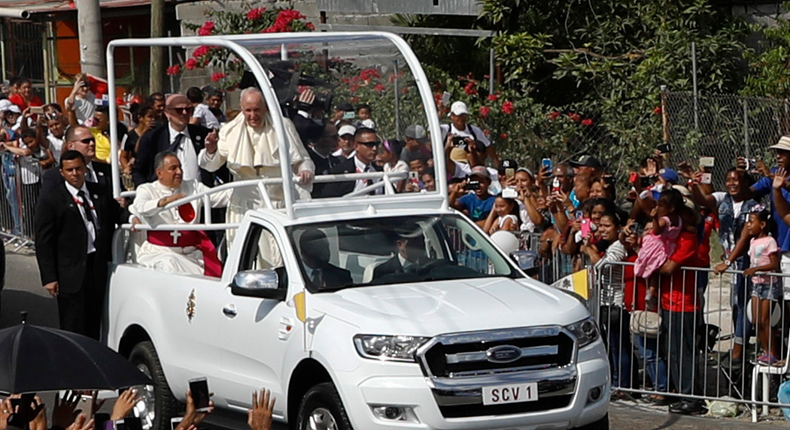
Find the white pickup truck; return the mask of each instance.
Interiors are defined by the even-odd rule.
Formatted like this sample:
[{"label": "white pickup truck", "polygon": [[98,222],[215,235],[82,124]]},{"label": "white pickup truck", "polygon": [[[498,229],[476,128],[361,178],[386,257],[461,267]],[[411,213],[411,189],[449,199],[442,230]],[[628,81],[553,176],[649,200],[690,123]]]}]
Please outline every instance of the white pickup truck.
[{"label": "white pickup truck", "polygon": [[[271,109],[273,127],[279,135],[283,177],[229,184],[218,188],[254,187],[262,198],[257,208],[248,210],[240,224],[163,225],[156,229],[235,229],[235,238],[227,249],[221,278],[162,272],[134,262],[134,235],[127,228],[117,233],[108,291],[106,344],[128,358],[155,381],[136,411],[149,429],[167,430],[192,377],[206,376],[217,408],[241,413],[250,407],[252,391],[265,387],[276,397],[275,419],[295,429],[608,429],[609,364],[596,324],[580,299],[531,279],[471,221],[447,205],[447,177],[437,174],[437,192],[394,193],[404,174],[369,173],[322,177],[320,181],[373,178],[372,185],[342,198],[296,200],[280,109]],[[277,94],[268,78],[270,61],[289,60],[300,70],[320,74],[338,98],[350,73],[374,69],[386,88],[380,100],[370,100],[380,133],[396,134],[411,123],[428,125],[434,154],[444,154],[431,88],[417,59],[402,38],[386,33],[302,33],[167,39],[115,40],[108,46],[110,100],[115,100],[113,49],[131,46],[214,46],[229,50],[257,80],[269,106],[277,106]],[[271,184],[282,185],[283,201],[274,201],[265,194]],[[435,171],[445,172],[445,159],[434,156]]]}]

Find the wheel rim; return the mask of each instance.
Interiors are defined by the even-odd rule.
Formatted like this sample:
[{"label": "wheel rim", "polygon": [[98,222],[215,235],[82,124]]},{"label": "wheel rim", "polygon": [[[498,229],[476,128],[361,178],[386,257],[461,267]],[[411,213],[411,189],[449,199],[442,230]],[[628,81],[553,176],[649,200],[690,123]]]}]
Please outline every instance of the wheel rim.
[{"label": "wheel rim", "polygon": [[[133,409],[134,416],[140,418],[142,423],[142,428],[145,430],[150,430],[154,428],[155,410],[155,399],[156,401],[155,387],[151,385],[141,386],[140,389],[139,396],[141,397],[141,401],[136,404]],[[139,362],[136,367],[144,374],[150,378],[151,378],[151,373],[147,366]]]},{"label": "wheel rim", "polygon": [[317,408],[309,415],[308,428],[310,430],[337,430],[338,427],[335,419],[330,411],[324,408]]}]

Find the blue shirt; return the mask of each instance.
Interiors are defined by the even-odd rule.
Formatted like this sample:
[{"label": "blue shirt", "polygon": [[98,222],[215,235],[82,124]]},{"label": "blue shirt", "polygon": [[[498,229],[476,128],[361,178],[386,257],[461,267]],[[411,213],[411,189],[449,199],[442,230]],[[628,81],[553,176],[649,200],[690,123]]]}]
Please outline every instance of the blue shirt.
[{"label": "blue shirt", "polygon": [[[772,215],[777,226],[777,230],[774,236],[782,252],[786,252],[790,251],[790,227],[782,219],[777,212],[774,202],[774,195],[772,185],[772,178],[767,177],[763,177],[752,186],[754,193],[754,199],[757,200],[769,194],[772,205]],[[783,188],[781,189],[782,195],[786,201],[790,202],[790,192]],[[772,173],[776,171],[776,168],[772,168]]]},{"label": "blue shirt", "polygon": [[467,210],[469,218],[473,221],[485,220],[492,209],[495,200],[494,196],[490,195],[486,198],[481,200],[474,194],[466,194],[458,199],[458,202],[463,209]]}]

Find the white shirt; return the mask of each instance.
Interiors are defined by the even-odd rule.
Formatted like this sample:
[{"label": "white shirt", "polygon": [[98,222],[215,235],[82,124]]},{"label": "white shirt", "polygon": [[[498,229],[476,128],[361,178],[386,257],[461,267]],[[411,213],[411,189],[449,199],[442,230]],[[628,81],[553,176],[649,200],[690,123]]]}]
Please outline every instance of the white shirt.
[{"label": "white shirt", "polygon": [[179,133],[184,135],[179,147],[175,152],[181,164],[183,181],[189,181],[195,179],[200,179],[200,175],[198,165],[197,154],[192,143],[192,139],[188,131],[188,127],[185,127],[183,131],[179,132],[171,127],[173,126],[168,123],[169,135],[169,142],[171,146],[174,143]]},{"label": "white shirt", "polygon": [[51,133],[49,131],[46,137],[49,143],[49,148],[52,153],[55,160],[59,163],[60,157],[62,153],[64,142],[63,138],[57,138]]},{"label": "white shirt", "polygon": [[93,118],[96,108],[95,101],[95,97],[92,92],[88,92],[85,98],[75,97],[73,107],[79,124],[81,125],[88,119]]},{"label": "white shirt", "polygon": [[200,125],[212,129],[220,129],[220,124],[216,116],[212,113],[207,105],[201,103],[196,106],[193,113],[193,118],[198,118],[200,121]]},{"label": "white shirt", "polygon": [[[356,168],[356,173],[363,173],[368,172],[368,168],[370,167],[370,171],[374,171],[373,168],[364,164],[356,157],[353,157]],[[366,180],[357,180],[353,191],[357,191],[367,186],[368,185]]]},{"label": "white shirt", "polygon": [[[733,212],[734,218],[739,218],[745,199],[739,202],[735,202],[733,198]],[[723,192],[715,192],[711,194],[714,198],[716,202],[717,207],[720,205],[727,195],[727,193]]]},{"label": "white shirt", "polygon": [[468,123],[465,130],[458,130],[451,124],[442,124],[440,127],[442,134],[442,142],[446,142],[447,134],[450,133],[459,136],[467,137],[473,139],[475,139],[481,142],[487,147],[491,145],[491,143],[484,133],[479,127],[469,124]]},{"label": "white shirt", "polygon": [[94,244],[96,237],[96,226],[88,220],[82,202],[77,195],[79,191],[83,192],[87,202],[83,202],[90,208],[94,221],[98,223],[98,218],[91,198],[97,198],[98,196],[91,196],[87,188],[84,184],[79,190],[77,189],[67,182],[65,182],[65,186],[73,198],[82,216],[87,234],[87,253],[89,254],[96,251]]}]

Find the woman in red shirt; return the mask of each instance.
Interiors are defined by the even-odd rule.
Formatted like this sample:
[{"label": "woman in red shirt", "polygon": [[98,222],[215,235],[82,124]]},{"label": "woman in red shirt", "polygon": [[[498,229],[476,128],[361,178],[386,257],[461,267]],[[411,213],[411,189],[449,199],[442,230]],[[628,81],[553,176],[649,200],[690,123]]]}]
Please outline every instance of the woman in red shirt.
[{"label": "woman in red shirt", "polygon": [[10,101],[20,108],[23,113],[29,106],[43,106],[43,103],[40,98],[33,94],[32,89],[32,82],[26,78],[20,78],[16,84],[18,89],[16,94],[11,95],[8,99]]}]

